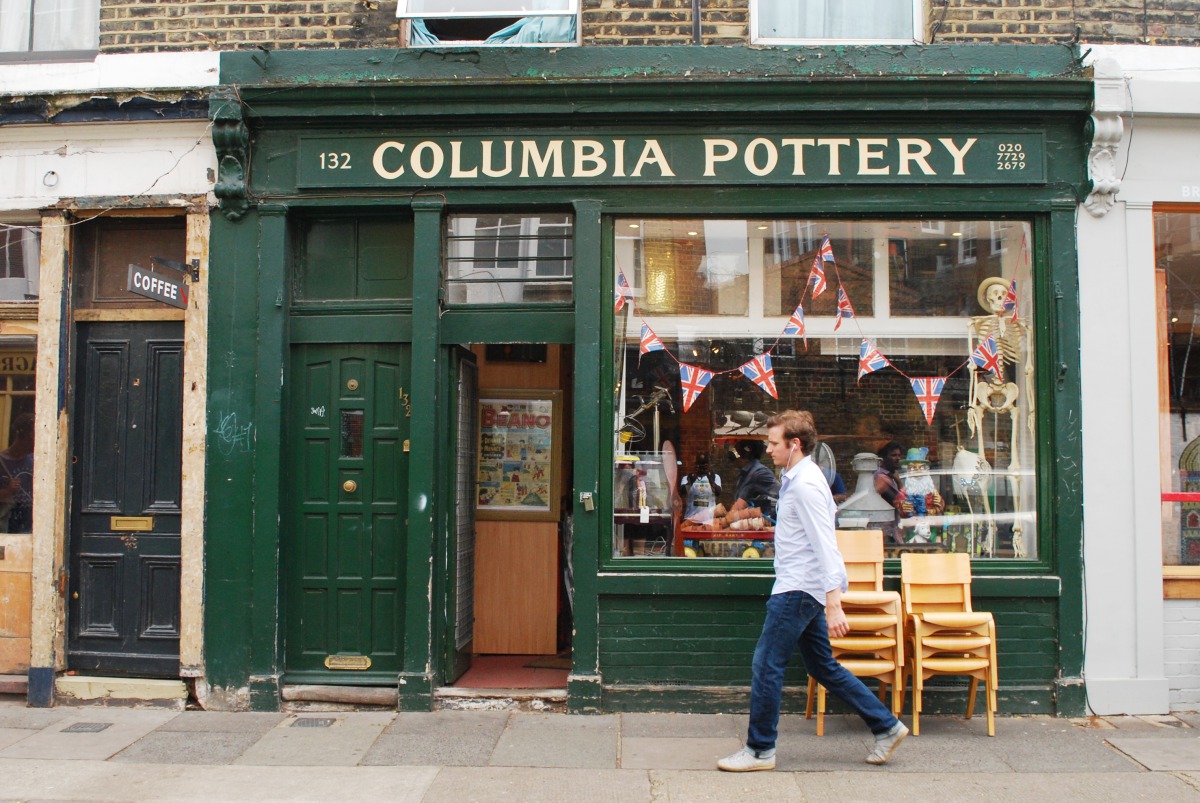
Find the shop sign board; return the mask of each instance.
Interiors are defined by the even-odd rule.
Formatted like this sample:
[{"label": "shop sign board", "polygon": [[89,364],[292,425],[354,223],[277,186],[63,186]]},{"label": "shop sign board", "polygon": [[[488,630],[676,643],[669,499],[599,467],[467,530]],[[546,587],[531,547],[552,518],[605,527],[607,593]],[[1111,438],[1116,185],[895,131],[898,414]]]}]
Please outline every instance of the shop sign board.
[{"label": "shop sign board", "polygon": [[626,185],[677,184],[961,184],[985,183],[1034,184],[1046,182],[1044,134],[1034,132],[854,133],[844,132],[763,134],[559,135],[506,133],[463,136],[430,135],[326,137],[300,137],[298,152],[298,186],[317,188],[352,187],[416,187],[433,185],[512,186],[592,184]]},{"label": "shop sign board", "polygon": [[129,264],[127,291],[185,310],[188,305],[188,288],[182,277],[177,279],[145,269],[133,264]]}]

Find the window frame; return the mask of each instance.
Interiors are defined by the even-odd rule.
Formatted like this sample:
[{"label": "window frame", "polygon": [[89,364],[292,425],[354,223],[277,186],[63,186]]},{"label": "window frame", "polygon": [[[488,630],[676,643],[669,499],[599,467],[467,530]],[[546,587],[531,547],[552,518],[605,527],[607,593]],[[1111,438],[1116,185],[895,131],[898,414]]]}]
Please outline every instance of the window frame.
[{"label": "window frame", "polygon": [[883,44],[905,44],[922,43],[926,42],[925,29],[925,0],[911,0],[912,16],[911,37],[903,38],[853,38],[803,37],[793,38],[767,37],[759,34],[758,23],[761,18],[760,5],[781,2],[781,0],[750,0],[750,44],[773,45],[792,45],[801,44],[808,45]]}]

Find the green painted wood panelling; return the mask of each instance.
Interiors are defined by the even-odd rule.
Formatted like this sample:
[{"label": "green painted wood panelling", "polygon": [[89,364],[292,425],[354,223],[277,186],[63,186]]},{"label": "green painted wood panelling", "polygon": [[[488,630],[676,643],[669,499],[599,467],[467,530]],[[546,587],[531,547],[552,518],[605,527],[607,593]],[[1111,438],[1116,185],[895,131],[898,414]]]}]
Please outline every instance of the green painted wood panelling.
[{"label": "green painted wood panelling", "polygon": [[[598,640],[606,706],[610,695],[634,691],[662,695],[668,693],[654,687],[713,687],[718,699],[726,699],[732,686],[748,697],[752,656],[763,621],[766,595],[759,597],[698,595],[669,597],[607,596],[600,598]],[[1009,713],[1056,712],[1044,702],[1053,697],[1059,670],[1057,601],[1042,599],[1001,599],[977,607],[992,611],[997,620],[1001,696]],[[934,685],[932,710],[959,710],[966,683],[952,678]],[[796,655],[784,679],[789,688],[802,688],[807,680],[801,659]]]}]

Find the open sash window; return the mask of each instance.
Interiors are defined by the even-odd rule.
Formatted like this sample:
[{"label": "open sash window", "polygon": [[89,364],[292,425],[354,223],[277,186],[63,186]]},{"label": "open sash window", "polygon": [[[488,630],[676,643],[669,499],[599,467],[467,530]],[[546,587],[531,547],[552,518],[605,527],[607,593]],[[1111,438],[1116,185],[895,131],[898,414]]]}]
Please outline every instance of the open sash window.
[{"label": "open sash window", "polygon": [[436,47],[468,44],[472,46],[560,46],[577,44],[579,0],[398,0],[397,17],[408,22],[407,42],[411,46]]}]

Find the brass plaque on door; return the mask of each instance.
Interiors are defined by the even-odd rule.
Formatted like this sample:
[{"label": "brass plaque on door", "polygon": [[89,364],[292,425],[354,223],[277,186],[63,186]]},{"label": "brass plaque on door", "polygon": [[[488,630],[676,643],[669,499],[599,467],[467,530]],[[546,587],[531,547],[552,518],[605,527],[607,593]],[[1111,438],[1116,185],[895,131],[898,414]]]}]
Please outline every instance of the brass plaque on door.
[{"label": "brass plaque on door", "polygon": [[340,670],[363,671],[369,669],[372,663],[369,656],[357,655],[329,655],[324,659],[324,664],[327,669],[334,670]]},{"label": "brass plaque on door", "polygon": [[153,530],[154,522],[154,516],[112,516],[110,519],[110,530],[117,532],[127,532],[131,531],[142,532],[148,532]]}]

